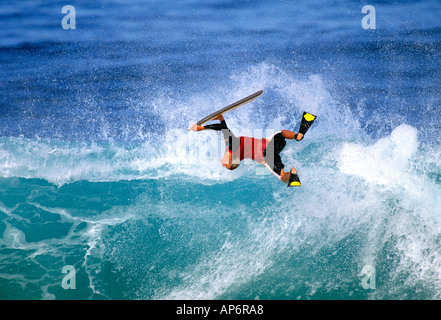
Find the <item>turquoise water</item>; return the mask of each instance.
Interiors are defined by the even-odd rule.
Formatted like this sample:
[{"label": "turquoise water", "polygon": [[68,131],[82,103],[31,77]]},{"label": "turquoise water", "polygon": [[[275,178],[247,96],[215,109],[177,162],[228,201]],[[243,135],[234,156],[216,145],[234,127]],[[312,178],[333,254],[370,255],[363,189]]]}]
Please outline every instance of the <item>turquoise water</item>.
[{"label": "turquoise water", "polygon": [[[69,34],[60,27],[62,5],[52,1],[42,6],[20,1],[0,5],[7,32],[1,36],[0,161],[0,299],[441,299],[441,160],[439,132],[440,115],[440,4],[435,1],[372,4],[377,8],[377,30],[372,32],[361,29],[361,2],[262,2],[161,2],[125,4],[119,1],[77,2],[77,30]],[[245,162],[235,171],[226,171],[219,162],[225,144],[215,132],[187,132],[187,128],[201,117],[261,89],[265,91],[260,98],[224,116],[235,135],[268,136],[281,129],[297,130],[304,109],[319,117],[302,142],[289,142],[281,155],[287,167],[296,166],[303,186],[289,189],[256,164]],[[64,266],[74,266],[75,289],[63,288]],[[367,275],[361,271],[367,266],[375,271],[368,288],[363,285]]]}]

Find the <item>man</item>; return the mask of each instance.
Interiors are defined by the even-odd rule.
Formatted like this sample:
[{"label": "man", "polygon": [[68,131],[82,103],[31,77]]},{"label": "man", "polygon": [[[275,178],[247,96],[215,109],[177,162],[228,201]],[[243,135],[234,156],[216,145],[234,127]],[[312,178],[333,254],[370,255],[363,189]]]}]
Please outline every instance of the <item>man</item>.
[{"label": "man", "polygon": [[[200,131],[208,129],[219,131],[223,133],[226,145],[226,150],[221,162],[224,167],[230,170],[234,170],[240,165],[240,161],[246,158],[252,159],[268,168],[276,177],[289,186],[300,186],[300,182],[295,168],[292,168],[290,172],[286,172],[282,169],[285,167],[281,160],[280,153],[286,145],[286,139],[290,140],[294,139],[298,141],[302,140],[304,135],[314,120],[315,116],[305,113],[298,134],[289,130],[282,130],[276,133],[269,138],[258,139],[249,137],[236,137],[228,127],[222,114],[212,120],[220,120],[220,123],[207,125],[203,126],[194,124],[189,129],[193,131]],[[309,115],[314,118],[308,122],[305,118],[305,114]]]}]

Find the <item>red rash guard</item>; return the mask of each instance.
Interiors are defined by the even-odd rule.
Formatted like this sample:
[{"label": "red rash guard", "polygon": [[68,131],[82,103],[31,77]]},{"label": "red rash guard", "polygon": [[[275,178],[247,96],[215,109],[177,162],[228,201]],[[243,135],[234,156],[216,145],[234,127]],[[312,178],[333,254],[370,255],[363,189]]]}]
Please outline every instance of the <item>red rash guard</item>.
[{"label": "red rash guard", "polygon": [[259,163],[264,162],[265,160],[263,153],[266,147],[267,141],[265,138],[259,139],[248,137],[244,137],[239,137],[240,141],[240,147],[234,152],[233,152],[227,148],[228,151],[232,154],[233,158],[238,157],[241,161],[246,158],[249,158]]}]

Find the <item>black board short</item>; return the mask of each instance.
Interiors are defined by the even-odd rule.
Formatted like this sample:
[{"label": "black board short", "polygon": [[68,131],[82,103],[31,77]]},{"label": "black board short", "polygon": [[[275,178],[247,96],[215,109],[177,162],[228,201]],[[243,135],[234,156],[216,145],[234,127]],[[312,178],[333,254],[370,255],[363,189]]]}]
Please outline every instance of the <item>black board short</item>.
[{"label": "black board short", "polygon": [[280,152],[282,151],[286,144],[286,140],[282,133],[283,132],[277,132],[267,144],[265,149],[263,153],[265,160],[269,166],[276,174],[281,175],[281,171],[284,167],[280,156]]}]

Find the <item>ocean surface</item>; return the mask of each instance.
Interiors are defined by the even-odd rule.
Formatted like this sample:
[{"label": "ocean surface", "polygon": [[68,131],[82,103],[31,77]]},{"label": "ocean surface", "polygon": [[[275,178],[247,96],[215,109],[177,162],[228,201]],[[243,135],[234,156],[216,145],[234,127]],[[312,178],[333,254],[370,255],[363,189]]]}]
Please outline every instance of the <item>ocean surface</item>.
[{"label": "ocean surface", "polygon": [[[148,1],[132,0],[74,1],[76,29],[62,27],[64,1],[0,1],[0,299],[431,299],[441,299],[441,2],[437,0],[415,1],[246,1],[230,0]],[[220,163],[224,143],[216,132],[188,132],[188,126],[210,113],[261,89],[265,91],[258,99],[224,116],[235,135],[268,136],[282,128],[297,131],[303,110],[317,115],[317,120],[301,142],[289,141],[281,156],[287,168],[296,167],[303,185],[299,188],[288,188],[256,164],[245,161],[236,171],[227,171]],[[362,28],[364,5],[375,7],[375,29]]]}]

